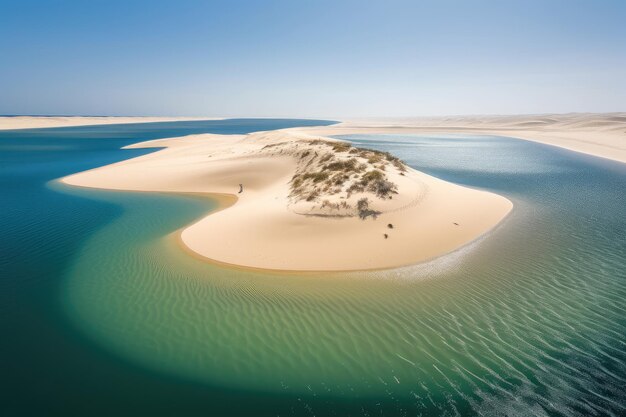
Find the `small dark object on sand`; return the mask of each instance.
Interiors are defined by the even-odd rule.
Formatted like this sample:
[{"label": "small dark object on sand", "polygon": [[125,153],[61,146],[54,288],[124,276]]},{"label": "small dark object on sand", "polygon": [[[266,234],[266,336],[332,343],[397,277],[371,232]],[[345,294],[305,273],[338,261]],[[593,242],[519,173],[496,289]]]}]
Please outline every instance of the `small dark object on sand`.
[{"label": "small dark object on sand", "polygon": [[388,234],[384,234],[384,238],[387,239],[388,238]]},{"label": "small dark object on sand", "polygon": [[242,184],[239,184],[240,189],[238,193],[242,193],[243,192],[243,188]]},{"label": "small dark object on sand", "polygon": [[458,226],[459,224],[457,222],[453,222],[454,225]]},{"label": "small dark object on sand", "polygon": [[386,226],[390,229],[393,229],[394,228],[393,224],[389,223],[391,224],[389,224]]}]

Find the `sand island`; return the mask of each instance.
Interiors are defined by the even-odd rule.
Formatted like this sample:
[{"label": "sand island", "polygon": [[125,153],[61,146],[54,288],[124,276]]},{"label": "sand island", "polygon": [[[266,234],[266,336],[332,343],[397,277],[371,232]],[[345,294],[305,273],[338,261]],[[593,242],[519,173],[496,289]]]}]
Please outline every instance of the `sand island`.
[{"label": "sand island", "polygon": [[412,169],[391,154],[352,146],[348,143],[291,129],[240,135],[223,135],[205,134],[150,141],[128,146],[132,148],[165,148],[140,157],[66,177],[61,180],[70,185],[108,189],[181,193],[201,193],[220,198],[224,207],[180,231],[180,240],[185,247],[204,258],[232,265],[274,270],[331,271],[391,268],[426,261],[455,250],[479,237],[497,225],[511,210],[513,204],[502,196],[449,183]]}]

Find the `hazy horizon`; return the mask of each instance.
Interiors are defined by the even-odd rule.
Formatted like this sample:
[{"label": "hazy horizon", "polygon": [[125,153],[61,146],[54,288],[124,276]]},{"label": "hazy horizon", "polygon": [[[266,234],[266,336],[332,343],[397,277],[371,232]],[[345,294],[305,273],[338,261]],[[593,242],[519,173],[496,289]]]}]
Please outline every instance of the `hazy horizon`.
[{"label": "hazy horizon", "polygon": [[121,115],[243,117],[348,118],[617,112],[626,111],[626,79],[622,76],[626,63],[626,3],[615,1],[530,1],[526,2],[398,1],[370,4],[355,1],[323,2],[184,2],[75,2],[24,1],[0,6],[0,53],[9,59],[0,68],[0,115]]}]

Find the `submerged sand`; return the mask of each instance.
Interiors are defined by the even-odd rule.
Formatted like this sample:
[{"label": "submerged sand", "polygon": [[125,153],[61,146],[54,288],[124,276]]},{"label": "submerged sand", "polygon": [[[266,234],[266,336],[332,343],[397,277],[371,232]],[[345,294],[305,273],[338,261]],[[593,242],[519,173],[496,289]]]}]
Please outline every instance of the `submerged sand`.
[{"label": "submerged sand", "polygon": [[[512,203],[499,195],[455,185],[406,167],[403,171],[388,163],[385,169],[380,162],[376,164],[397,187],[397,191],[382,199],[363,191],[349,197],[343,192],[321,196],[310,201],[304,196],[294,196],[293,181],[295,175],[314,168],[328,148],[327,138],[281,130],[243,135],[217,135],[207,134],[151,141],[129,146],[133,148],[162,147],[166,148],[137,158],[62,178],[64,183],[78,186],[122,190],[217,194],[236,196],[236,201],[230,207],[208,215],[181,231],[181,241],[192,251],[203,257],[224,263],[248,267],[277,270],[322,271],[355,270],[390,268],[422,262],[443,255],[471,242],[497,225],[511,211]],[[362,219],[355,212],[356,200],[369,195],[372,209],[380,214]],[[354,155],[345,150],[342,157],[346,160]],[[345,202],[345,209],[338,207]]]},{"label": "submerged sand", "polygon": [[161,122],[187,121],[194,120],[215,120],[215,119],[203,117],[134,117],[102,116],[0,116],[0,130],[48,128],[78,126],[95,125]]}]

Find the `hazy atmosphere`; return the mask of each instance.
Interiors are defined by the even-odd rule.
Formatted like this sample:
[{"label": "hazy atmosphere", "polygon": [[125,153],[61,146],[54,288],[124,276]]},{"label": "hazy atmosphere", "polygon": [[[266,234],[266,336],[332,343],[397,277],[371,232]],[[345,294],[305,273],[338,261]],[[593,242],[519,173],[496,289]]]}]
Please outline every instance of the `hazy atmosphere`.
[{"label": "hazy atmosphere", "polygon": [[317,117],[403,116],[461,114],[506,114],[564,112],[608,112],[624,110],[626,54],[626,4],[622,1],[444,1],[357,1],[194,1],[174,2],[152,1],[4,1],[0,3],[0,114],[247,116]]}]

